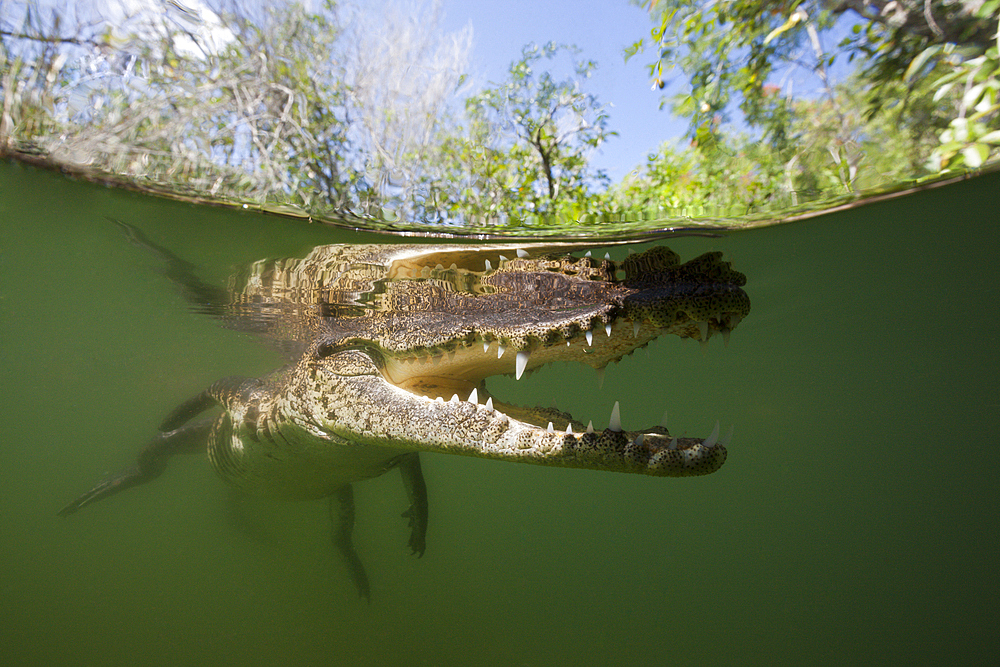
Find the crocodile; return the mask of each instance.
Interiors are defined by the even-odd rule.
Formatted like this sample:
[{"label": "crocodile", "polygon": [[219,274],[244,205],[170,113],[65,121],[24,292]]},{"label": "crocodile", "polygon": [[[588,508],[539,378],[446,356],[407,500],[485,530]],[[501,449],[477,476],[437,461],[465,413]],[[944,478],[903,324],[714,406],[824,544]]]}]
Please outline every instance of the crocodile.
[{"label": "crocodile", "polygon": [[[714,334],[726,338],[749,313],[751,301],[742,288],[746,279],[715,251],[684,262],[667,247],[655,246],[619,261],[572,254],[581,244],[465,245],[333,245],[316,247],[303,258],[263,260],[234,276],[226,290],[200,282],[191,266],[132,227],[119,223],[135,244],[154,252],[197,311],[216,317],[224,326],[253,331],[283,346],[290,363],[265,378],[226,377],[172,410],[132,465],[102,481],[59,511],[62,516],[159,476],[174,454],[206,452],[215,470],[230,485],[253,494],[285,499],[329,499],[333,540],[361,597],[370,599],[370,581],[353,544],[354,505],[352,483],[399,469],[408,495],[409,546],[418,557],[424,554],[429,505],[418,453],[438,452],[545,465],[678,477],[705,475],[718,470],[726,460],[728,437],[719,438],[719,425],[708,438],[673,437],[663,424],[632,432],[622,428],[616,402],[608,428],[599,431],[554,408],[525,407],[499,401],[486,388],[486,378],[505,373],[521,377],[556,360],[581,362],[600,371],[666,333],[707,343]],[[222,408],[216,417],[198,417],[212,408]]]}]

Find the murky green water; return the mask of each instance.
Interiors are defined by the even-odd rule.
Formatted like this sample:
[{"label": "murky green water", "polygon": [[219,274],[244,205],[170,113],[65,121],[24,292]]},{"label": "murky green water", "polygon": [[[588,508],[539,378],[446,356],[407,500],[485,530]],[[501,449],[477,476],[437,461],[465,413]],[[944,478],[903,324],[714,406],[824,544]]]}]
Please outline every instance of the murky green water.
[{"label": "murky green water", "polygon": [[685,238],[665,242],[685,259],[719,248],[747,278],[754,309],[725,348],[717,337],[704,355],[696,344],[669,338],[609,369],[601,391],[591,369],[557,365],[523,380],[490,383],[502,396],[557,406],[605,425],[614,400],[621,400],[625,428],[655,423],[668,408],[672,431],[705,434],[718,418],[737,427],[728,462],[715,476],[666,479],[536,467],[434,455],[423,457],[432,508],[427,554],[418,561],[406,549],[405,496],[396,474],[358,485],[356,543],[372,578],[373,602],[362,603],[333,557],[323,503],[261,506],[264,539],[249,539],[227,519],[224,488],[201,456],[176,459],[160,480],[61,520],[55,512],[102,475],[128,461],[170,409],[221,376],[266,374],[280,359],[257,340],[195,315],[149,257],[128,244],[105,216],[120,218],[203,269],[202,277],[221,283],[237,264],[271,256],[302,256],[314,244],[378,240],[313,226],[153,200],[0,163],[0,349],[4,394],[0,408],[1,662],[12,665],[342,664],[347,665],[701,665],[990,664],[1000,652],[998,478],[1000,471],[1000,324],[998,175],[823,219],[711,239]]}]

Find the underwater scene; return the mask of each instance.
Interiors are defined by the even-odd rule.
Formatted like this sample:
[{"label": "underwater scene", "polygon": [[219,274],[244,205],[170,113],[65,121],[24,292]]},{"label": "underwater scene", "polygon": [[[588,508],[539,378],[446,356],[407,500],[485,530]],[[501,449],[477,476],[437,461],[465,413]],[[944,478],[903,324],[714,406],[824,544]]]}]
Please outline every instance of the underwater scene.
[{"label": "underwater scene", "polygon": [[[808,220],[743,231],[660,235],[633,246],[590,237],[566,252],[616,261],[668,247],[683,263],[716,251],[744,280],[748,311],[737,320],[715,318],[702,345],[700,323],[659,337],[598,372],[578,360],[520,364],[510,351],[484,387],[500,403],[567,413],[600,434],[617,420],[649,452],[725,446],[724,463],[701,476],[673,478],[603,469],[578,469],[425,451],[420,456],[428,506],[425,549],[418,559],[404,512],[412,502],[395,471],[354,484],[354,545],[371,585],[367,601],[337,551],[326,500],[235,499],[204,453],[173,457],[160,477],[62,517],[57,513],[101,479],[130,465],[170,412],[224,377],[265,377],[288,362],[288,335],[271,335],[289,313],[257,307],[257,326],[236,326],[212,308],[214,290],[232,289],[256,261],[301,259],[327,244],[442,243],[361,232],[166,200],[66,179],[54,173],[4,162],[0,167],[0,364],[5,388],[0,427],[2,654],[9,665],[333,664],[338,665],[699,665],[988,664],[998,653],[1000,533],[997,526],[1000,416],[997,209],[1000,177],[995,173]],[[491,241],[494,256],[516,261],[522,246]],[[178,265],[206,291],[186,294]],[[665,414],[673,445],[652,431]],[[595,326],[595,350],[610,336]],[[705,444],[718,421],[721,435]]]}]

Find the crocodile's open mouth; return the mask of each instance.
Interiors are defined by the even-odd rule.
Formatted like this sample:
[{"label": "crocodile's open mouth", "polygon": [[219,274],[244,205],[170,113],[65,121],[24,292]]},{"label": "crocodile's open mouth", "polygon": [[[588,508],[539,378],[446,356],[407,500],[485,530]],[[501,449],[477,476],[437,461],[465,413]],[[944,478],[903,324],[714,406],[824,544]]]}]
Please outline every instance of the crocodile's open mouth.
[{"label": "crocodile's open mouth", "polygon": [[[435,257],[421,257],[394,265],[385,287],[370,304],[374,313],[392,314],[394,336],[383,337],[372,331],[384,378],[396,386],[430,398],[469,400],[495,404],[484,383],[489,376],[508,374],[516,378],[557,360],[587,364],[602,374],[603,369],[666,333],[707,343],[717,333],[725,339],[749,312],[749,299],[741,288],[746,278],[721,259],[721,253],[708,253],[681,265],[677,254],[659,246],[619,261],[566,255],[535,258],[525,252],[517,258],[491,257],[484,252],[448,255],[449,269]],[[573,429],[585,427],[562,412],[495,403],[496,408],[509,416],[543,428]],[[433,304],[433,312],[424,310],[421,304]]]}]

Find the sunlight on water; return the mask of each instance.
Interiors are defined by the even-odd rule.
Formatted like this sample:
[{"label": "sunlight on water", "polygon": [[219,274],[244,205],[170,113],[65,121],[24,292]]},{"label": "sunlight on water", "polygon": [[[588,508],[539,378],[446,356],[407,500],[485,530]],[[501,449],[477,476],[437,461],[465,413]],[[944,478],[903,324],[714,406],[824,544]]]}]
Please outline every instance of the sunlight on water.
[{"label": "sunlight on water", "polygon": [[602,387],[589,367],[557,363],[526,378],[491,380],[491,390],[524,405],[555,405],[604,427],[616,400],[626,429],[658,423],[666,409],[671,432],[705,435],[718,420],[737,429],[725,467],[709,477],[670,479],[531,466],[453,456],[424,455],[431,511],[426,556],[416,560],[407,549],[406,497],[395,475],[356,485],[356,544],[372,578],[372,603],[361,602],[334,555],[323,503],[252,503],[250,525],[236,525],[227,514],[226,489],[202,456],[179,457],[160,479],[64,519],[55,512],[95,480],[129,462],[171,408],[223,376],[264,376],[282,363],[281,355],[258,338],[193,312],[156,260],[129,243],[108,217],[127,222],[195,267],[204,283],[223,287],[238,268],[264,258],[301,257],[319,244],[388,242],[396,239],[164,201],[65,180],[56,175],[0,163],[0,355],[6,387],[0,422],[0,494],[5,566],[1,570],[4,664],[572,665],[987,664],[998,652],[999,592],[993,569],[1000,556],[995,481],[1000,471],[997,288],[996,174],[825,218],[711,238],[659,240],[685,259],[718,249],[746,276],[753,312],[725,344],[714,337],[704,351],[692,342],[668,336],[607,369]]}]

